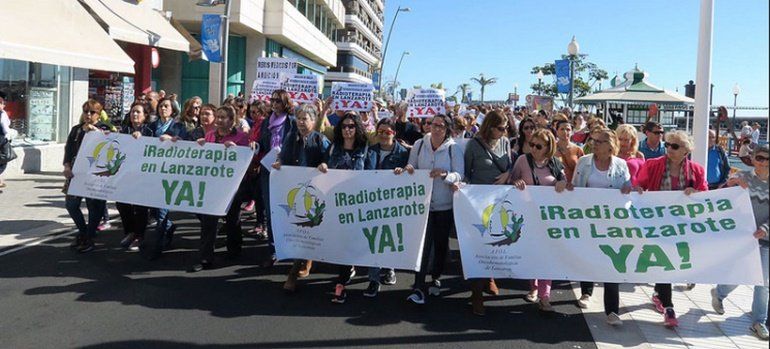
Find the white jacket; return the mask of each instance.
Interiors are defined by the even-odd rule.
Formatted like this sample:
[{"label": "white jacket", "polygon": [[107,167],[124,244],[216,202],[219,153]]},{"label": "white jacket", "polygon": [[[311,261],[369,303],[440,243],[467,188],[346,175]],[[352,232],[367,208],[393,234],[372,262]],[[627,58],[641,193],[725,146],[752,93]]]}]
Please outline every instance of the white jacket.
[{"label": "white jacket", "polygon": [[430,140],[430,133],[421,139],[416,141],[410,152],[408,163],[416,169],[429,170],[439,168],[448,172],[445,178],[437,177],[433,179],[433,188],[430,207],[430,211],[438,211],[451,210],[453,193],[451,189],[452,184],[462,181],[462,174],[464,170],[464,159],[463,152],[451,137],[446,140],[436,151],[433,151]]}]

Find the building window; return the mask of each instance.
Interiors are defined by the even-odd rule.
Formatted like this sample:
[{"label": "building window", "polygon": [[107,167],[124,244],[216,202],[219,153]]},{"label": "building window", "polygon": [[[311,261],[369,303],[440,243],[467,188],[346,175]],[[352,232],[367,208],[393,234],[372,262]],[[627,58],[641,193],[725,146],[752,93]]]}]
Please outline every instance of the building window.
[{"label": "building window", "polygon": [[0,91],[4,95],[6,102],[5,110],[11,119],[11,128],[19,133],[18,137],[33,141],[53,141],[64,140],[59,136],[63,133],[60,129],[69,127],[69,108],[62,106],[62,99],[66,99],[65,104],[69,106],[69,87],[64,95],[60,93],[60,76],[64,70],[67,74],[61,83],[69,83],[69,68],[63,68],[53,65],[6,59],[0,59]]}]

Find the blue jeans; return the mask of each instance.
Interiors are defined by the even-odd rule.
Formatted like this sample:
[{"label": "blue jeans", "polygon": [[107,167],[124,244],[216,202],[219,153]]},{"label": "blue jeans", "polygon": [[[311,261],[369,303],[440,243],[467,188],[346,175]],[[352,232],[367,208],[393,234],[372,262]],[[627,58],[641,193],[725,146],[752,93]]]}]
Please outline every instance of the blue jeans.
[{"label": "blue jeans", "polygon": [[[765,324],[767,320],[768,301],[770,289],[768,287],[769,272],[768,268],[769,256],[769,247],[760,246],[761,263],[764,281],[764,285],[760,286],[754,286],[752,308],[752,318],[755,323]],[[737,287],[733,285],[717,285],[717,294],[720,300],[726,298],[730,292],[734,290]]]},{"label": "blue jeans", "polygon": [[369,281],[374,282],[380,283],[380,273],[383,269],[388,273],[392,274],[395,273],[394,269],[390,268],[369,267],[368,270],[368,277]]},{"label": "blue jeans", "polygon": [[106,201],[94,199],[86,198],[85,199],[88,212],[88,220],[87,224],[80,207],[83,198],[78,196],[66,195],[65,200],[65,206],[70,216],[78,229],[78,235],[81,237],[90,238],[94,238],[96,234],[96,229],[102,219],[104,210],[106,206]]}]

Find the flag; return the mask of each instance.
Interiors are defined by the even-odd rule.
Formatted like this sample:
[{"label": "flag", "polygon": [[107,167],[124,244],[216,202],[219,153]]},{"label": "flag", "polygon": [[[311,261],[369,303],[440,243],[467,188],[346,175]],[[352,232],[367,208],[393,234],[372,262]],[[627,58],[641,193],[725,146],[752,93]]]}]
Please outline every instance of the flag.
[{"label": "flag", "polygon": [[201,37],[202,50],[210,62],[222,62],[222,33],[221,35],[222,27],[222,16],[215,14],[203,14],[202,20]]},{"label": "flag", "polygon": [[558,93],[568,93],[571,89],[570,64],[569,60],[565,59],[561,60],[555,60],[555,67]]}]

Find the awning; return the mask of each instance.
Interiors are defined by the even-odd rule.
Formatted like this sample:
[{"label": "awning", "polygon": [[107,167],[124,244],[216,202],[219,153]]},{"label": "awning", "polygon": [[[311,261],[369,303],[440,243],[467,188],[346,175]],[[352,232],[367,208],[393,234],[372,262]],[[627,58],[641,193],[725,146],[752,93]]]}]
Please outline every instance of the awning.
[{"label": "awning", "polygon": [[4,28],[17,28],[0,36],[0,58],[108,71],[134,74],[134,62],[104,31],[85,9],[78,2],[66,0],[36,0],[33,4],[26,0],[5,0],[0,11],[0,22]]},{"label": "awning", "polygon": [[575,99],[575,103],[586,104],[598,104],[607,102],[611,103],[642,104],[650,104],[654,103],[661,104],[693,104],[695,100],[669,91],[658,92],[620,91],[618,92],[600,92]]},{"label": "awning", "polygon": [[189,43],[190,51],[189,49],[188,56],[190,61],[203,60],[209,61],[202,49],[202,46],[187,30],[180,22],[172,18],[170,21],[172,25]]},{"label": "awning", "polygon": [[89,8],[106,26],[107,33],[115,40],[179,51],[188,52],[190,48],[188,42],[158,11],[146,6],[136,5],[119,0],[78,0]]}]

